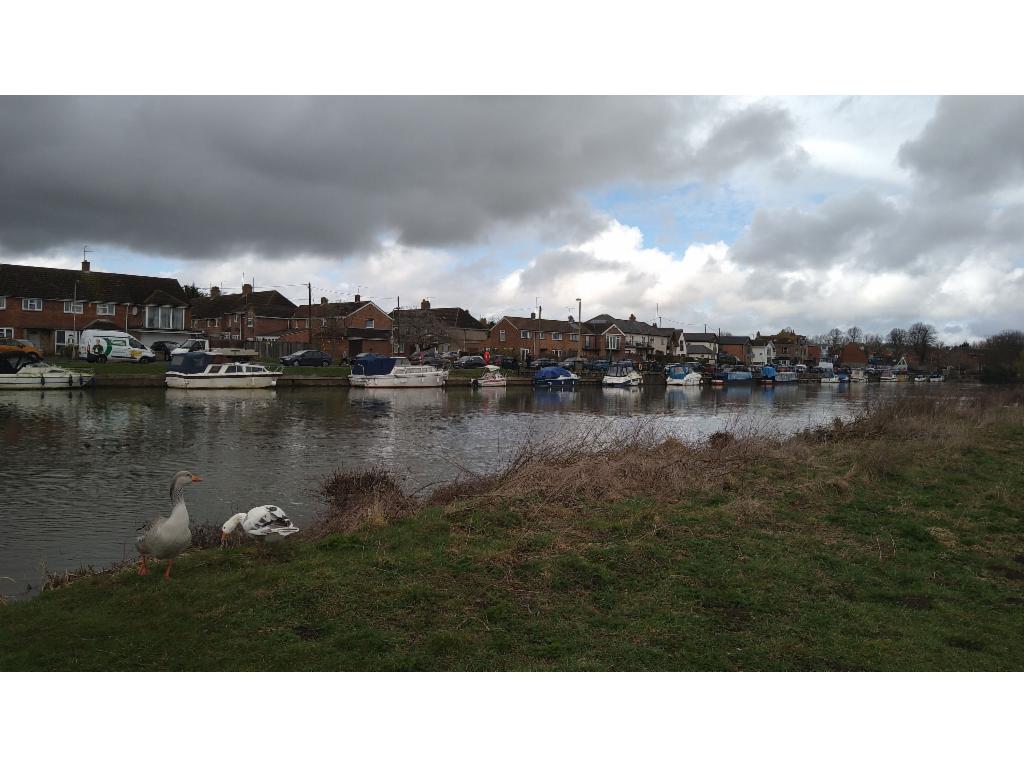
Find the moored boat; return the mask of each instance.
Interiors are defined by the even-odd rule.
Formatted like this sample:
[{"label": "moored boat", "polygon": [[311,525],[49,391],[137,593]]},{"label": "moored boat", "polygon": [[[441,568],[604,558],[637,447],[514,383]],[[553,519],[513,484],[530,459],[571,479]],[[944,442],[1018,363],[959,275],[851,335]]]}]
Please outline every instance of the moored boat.
[{"label": "moored boat", "polygon": [[751,384],[753,381],[753,374],[747,369],[732,367],[725,367],[713,373],[711,383],[715,386],[721,386],[727,384]]},{"label": "moored boat", "polygon": [[8,360],[0,358],[0,390],[65,390],[79,388],[92,384],[95,376],[91,370],[72,370],[42,362],[14,365]]},{"label": "moored boat", "polygon": [[448,377],[448,371],[428,365],[414,365],[405,357],[372,356],[359,360],[352,365],[352,372],[349,378],[351,386],[372,388],[381,387],[389,388],[406,387],[442,387]]},{"label": "moored boat", "polygon": [[500,367],[495,365],[485,365],[486,372],[478,378],[472,380],[473,387],[503,387],[507,385],[507,380],[501,372]]},{"label": "moored boat", "polygon": [[535,387],[546,389],[573,389],[579,377],[566,369],[558,366],[547,366],[539,369],[535,375],[533,381]]},{"label": "moored boat", "polygon": [[165,376],[166,387],[177,389],[196,390],[219,389],[261,389],[275,386],[277,378],[282,375],[280,371],[274,371],[252,361],[257,354],[252,350],[213,349],[207,352],[188,352],[173,355]]},{"label": "moored boat", "polygon": [[695,365],[688,364],[676,364],[666,367],[666,385],[671,386],[699,386],[702,381],[702,376]]},{"label": "moored boat", "polygon": [[611,366],[608,371],[602,379],[602,385],[616,387],[629,387],[638,386],[643,383],[643,378],[641,374],[633,368],[632,364],[616,363]]}]

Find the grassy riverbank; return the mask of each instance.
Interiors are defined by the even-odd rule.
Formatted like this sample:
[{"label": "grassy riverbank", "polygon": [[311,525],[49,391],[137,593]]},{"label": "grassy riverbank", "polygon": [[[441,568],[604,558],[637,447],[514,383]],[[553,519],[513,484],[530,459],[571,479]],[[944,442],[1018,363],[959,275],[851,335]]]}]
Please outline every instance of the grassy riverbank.
[{"label": "grassy riverbank", "polygon": [[[56,360],[51,361],[55,364],[72,370],[85,369],[91,370],[99,377],[144,376],[163,376],[167,369],[167,363],[162,360],[144,364],[125,362],[88,363],[84,361]],[[347,377],[351,371],[349,366],[314,367],[304,366],[282,368],[279,361],[260,360],[259,362],[273,369],[280,369],[289,375],[340,377]]]},{"label": "grassy riverbank", "polygon": [[972,401],[932,398],[896,400],[849,426],[838,425],[784,441],[719,435],[702,447],[635,436],[605,447],[595,439],[520,452],[503,473],[437,489],[428,499],[408,497],[382,472],[335,476],[324,485],[331,511],[305,539],[266,553],[253,546],[194,552],[178,561],[171,582],[126,571],[89,577],[26,602],[0,607],[0,669],[749,669],[1021,669],[1024,665],[1024,412],[1019,393]]}]

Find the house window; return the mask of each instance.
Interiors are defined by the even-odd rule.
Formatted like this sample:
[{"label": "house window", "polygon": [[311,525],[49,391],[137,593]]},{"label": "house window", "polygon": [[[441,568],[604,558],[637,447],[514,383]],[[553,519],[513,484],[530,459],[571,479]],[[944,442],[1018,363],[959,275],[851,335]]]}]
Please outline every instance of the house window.
[{"label": "house window", "polygon": [[607,346],[609,350],[619,350],[619,342],[621,337],[617,335],[609,335],[607,338]]},{"label": "house window", "polygon": [[573,333],[571,334],[570,335],[570,341],[573,342],[579,342],[579,334],[577,333]]},{"label": "house window", "polygon": [[545,332],[541,331],[537,331],[537,338],[540,339],[544,339],[545,337]]},{"label": "house window", "polygon": [[0,328],[0,338],[13,338],[13,328]]},{"label": "house window", "polygon": [[531,331],[527,330],[522,330],[521,333],[521,339],[530,339],[531,337]]},{"label": "house window", "polygon": [[506,340],[506,332],[503,328],[502,330],[499,330],[499,341],[501,342],[505,342]]},{"label": "house window", "polygon": [[364,328],[367,329],[373,329],[374,327],[374,319],[370,318],[372,319],[366,319],[364,323]]},{"label": "house window", "polygon": [[154,306],[150,305],[145,307],[145,327],[172,330],[183,330],[185,327],[184,314],[184,308]]},{"label": "house window", "polygon": [[29,311],[42,311],[43,307],[43,300],[36,298],[26,298],[22,300],[22,310]]},{"label": "house window", "polygon": [[584,345],[586,349],[591,349],[593,346],[593,335],[584,335]]},{"label": "house window", "polygon": [[96,314],[99,316],[111,316],[115,315],[115,304],[111,303],[100,303],[96,305]]},{"label": "house window", "polygon": [[254,317],[250,315],[251,316],[247,316],[247,327],[252,328],[254,325]]},{"label": "house window", "polygon": [[84,314],[84,302],[64,301],[64,313],[79,314]]},{"label": "house window", "polygon": [[4,296],[0,296],[0,309],[5,309],[6,307],[6,297]]},{"label": "house window", "polygon": [[55,333],[55,344],[58,348],[65,345],[73,345],[77,343],[77,333],[73,331],[56,330]]},{"label": "house window", "polygon": [[561,341],[564,335],[560,332],[553,332],[552,335],[552,339],[556,341]]},{"label": "house window", "polygon": [[327,326],[327,322],[326,318],[322,318],[321,321],[321,325],[322,327],[326,327]]}]

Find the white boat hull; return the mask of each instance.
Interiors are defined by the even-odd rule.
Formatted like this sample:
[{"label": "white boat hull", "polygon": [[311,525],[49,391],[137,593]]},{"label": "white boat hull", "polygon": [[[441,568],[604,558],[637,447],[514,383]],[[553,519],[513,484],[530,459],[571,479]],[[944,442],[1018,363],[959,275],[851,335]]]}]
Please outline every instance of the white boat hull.
[{"label": "white boat hull", "polygon": [[428,373],[396,374],[374,375],[369,376],[361,375],[349,375],[350,385],[355,387],[378,388],[435,388],[444,386],[446,378],[446,372],[440,371],[436,371]]},{"label": "white boat hull", "polygon": [[91,372],[81,372],[52,367],[36,372],[27,367],[16,373],[10,374],[0,374],[0,390],[62,390],[77,389],[92,384],[95,375]]},{"label": "white boat hull", "polygon": [[281,374],[277,372],[269,372],[265,374],[217,374],[213,375],[201,374],[178,374],[168,373],[165,378],[167,387],[175,389],[205,390],[212,389],[262,389],[276,386],[276,380]]},{"label": "white boat hull", "polygon": [[624,376],[603,376],[602,383],[603,386],[618,387],[629,387],[638,386],[643,383],[642,377],[638,372]]}]

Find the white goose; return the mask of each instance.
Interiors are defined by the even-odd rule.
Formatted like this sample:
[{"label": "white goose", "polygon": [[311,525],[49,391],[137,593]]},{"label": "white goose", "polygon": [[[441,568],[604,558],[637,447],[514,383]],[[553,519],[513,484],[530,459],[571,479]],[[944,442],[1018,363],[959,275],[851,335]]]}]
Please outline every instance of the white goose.
[{"label": "white goose", "polygon": [[241,524],[243,531],[249,536],[260,541],[278,541],[300,530],[293,524],[280,507],[272,505],[262,505],[251,509],[247,512],[241,512],[234,515],[226,521],[222,527],[221,542],[223,547],[226,543],[227,537]]},{"label": "white goose", "polygon": [[192,537],[189,525],[189,515],[183,499],[182,490],[185,484],[201,481],[201,478],[187,471],[180,471],[174,475],[170,488],[172,507],[170,517],[161,517],[147,525],[142,533],[137,537],[136,546],[141,555],[141,562],[138,572],[140,576],[148,575],[147,556],[157,559],[167,559],[168,563],[163,577],[169,580],[174,558],[191,545]]}]

